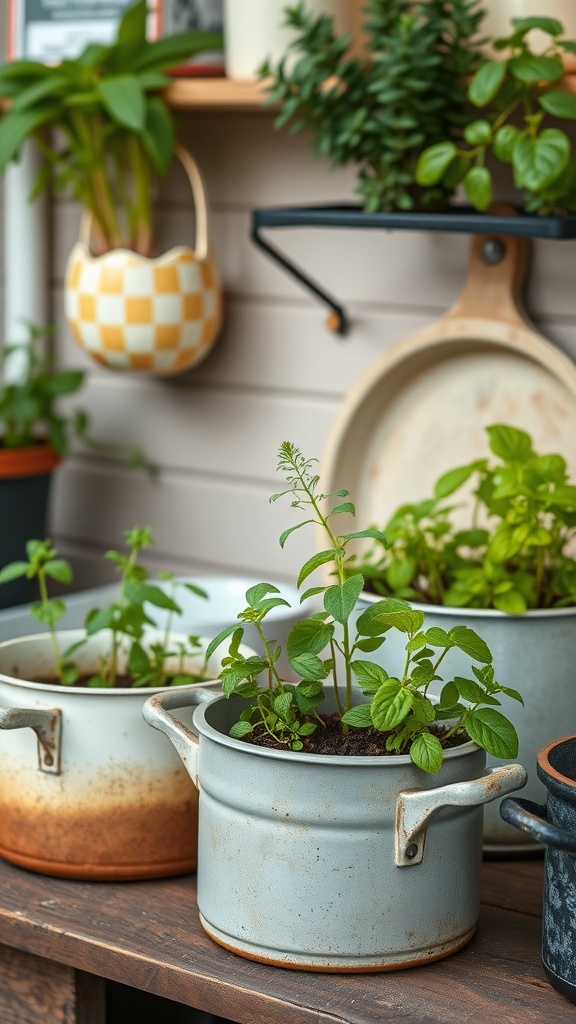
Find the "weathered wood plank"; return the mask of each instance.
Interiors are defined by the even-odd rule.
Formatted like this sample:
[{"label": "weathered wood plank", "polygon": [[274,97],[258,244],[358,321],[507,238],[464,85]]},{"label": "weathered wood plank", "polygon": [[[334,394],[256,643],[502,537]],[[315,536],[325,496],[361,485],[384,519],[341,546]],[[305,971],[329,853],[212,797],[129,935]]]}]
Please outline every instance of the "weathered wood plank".
[{"label": "weathered wood plank", "polygon": [[4,1024],[50,1024],[105,1024],[105,996],[103,979],[42,957],[16,949],[0,946],[0,1021]]},{"label": "weathered wood plank", "polygon": [[[557,1018],[575,1024],[576,1009],[550,988],[543,973],[539,955],[540,922],[533,896],[529,914],[518,910],[528,895],[541,892],[542,865],[537,861],[483,866],[484,887],[491,904],[483,903],[478,933],[463,951],[443,961],[413,970],[369,975],[318,975],[277,969],[241,959],[213,944],[200,929],[195,906],[194,877],[128,885],[75,883],[43,878],[0,863],[0,940],[101,975],[246,1024],[392,1024],[503,1024],[547,1024]],[[502,902],[515,902],[516,909],[501,909]]]}]

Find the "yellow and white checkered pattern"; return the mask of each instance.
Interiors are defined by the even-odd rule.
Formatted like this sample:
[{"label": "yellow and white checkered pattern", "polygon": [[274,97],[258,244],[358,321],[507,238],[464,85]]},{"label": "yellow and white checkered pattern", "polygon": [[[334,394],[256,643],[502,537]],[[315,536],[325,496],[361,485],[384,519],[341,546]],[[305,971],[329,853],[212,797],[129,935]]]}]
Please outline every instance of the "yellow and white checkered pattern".
[{"label": "yellow and white checkered pattern", "polygon": [[210,254],[201,262],[188,247],[176,247],[157,259],[148,259],[125,249],[117,249],[94,258],[85,242],[77,242],[70,256],[65,277],[65,312],[75,338],[91,357],[110,368],[165,375],[181,372],[197,364],[208,354],[216,339],[222,322],[222,298],[214,260]]}]

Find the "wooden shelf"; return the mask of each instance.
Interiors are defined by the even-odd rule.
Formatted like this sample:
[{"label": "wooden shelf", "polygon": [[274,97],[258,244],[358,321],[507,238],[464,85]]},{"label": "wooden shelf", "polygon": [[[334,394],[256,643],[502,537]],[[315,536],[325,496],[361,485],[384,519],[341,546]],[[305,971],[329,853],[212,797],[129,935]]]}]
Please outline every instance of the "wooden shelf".
[{"label": "wooden shelf", "polygon": [[[257,81],[234,81],[224,77],[197,78],[193,77],[183,77],[175,79],[167,94],[173,108],[177,109],[266,111],[272,108],[262,106],[266,95],[265,84]],[[576,68],[574,73],[566,74],[559,86],[568,92],[576,95]]]},{"label": "wooden shelf", "polygon": [[263,101],[266,96],[265,86],[261,82],[251,81],[233,81],[227,78],[207,78],[183,77],[175,80],[167,93],[171,106],[175,109],[240,110],[264,110]]}]

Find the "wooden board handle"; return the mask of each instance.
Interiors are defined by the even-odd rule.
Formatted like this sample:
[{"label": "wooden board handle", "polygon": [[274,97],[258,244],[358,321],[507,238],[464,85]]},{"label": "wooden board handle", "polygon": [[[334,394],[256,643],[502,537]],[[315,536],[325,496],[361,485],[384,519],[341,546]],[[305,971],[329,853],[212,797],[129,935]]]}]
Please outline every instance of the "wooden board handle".
[{"label": "wooden board handle", "polygon": [[[529,322],[522,305],[522,291],[529,265],[530,243],[528,239],[508,236],[477,235],[472,239],[467,277],[462,291],[455,303],[448,311],[443,319],[464,318],[475,318],[526,326]],[[491,262],[500,250],[502,258]],[[494,212],[511,212],[500,209]]]}]

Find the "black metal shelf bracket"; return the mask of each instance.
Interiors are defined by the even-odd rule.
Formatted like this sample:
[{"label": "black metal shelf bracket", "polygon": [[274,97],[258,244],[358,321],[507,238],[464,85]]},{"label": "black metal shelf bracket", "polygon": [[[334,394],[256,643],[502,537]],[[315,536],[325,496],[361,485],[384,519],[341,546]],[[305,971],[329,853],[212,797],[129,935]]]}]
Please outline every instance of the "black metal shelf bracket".
[{"label": "black metal shelf bracket", "polygon": [[258,211],[254,211],[251,233],[251,239],[257,246],[284,269],[318,299],[330,310],[325,325],[332,331],[343,336],[347,333],[349,326],[348,318],[344,309],[332,296],[277,248],[261,235],[261,226],[256,219]]},{"label": "black metal shelf bracket", "polygon": [[263,228],[300,227],[319,227],[433,231],[556,240],[576,239],[576,216],[540,216],[516,211],[479,213],[470,207],[454,206],[448,210],[428,212],[367,212],[357,205],[263,208],[252,211],[251,237],[254,243],[331,310],[327,319],[327,328],[341,335],[347,334],[349,322],[344,308],[323,288],[261,234]]}]

